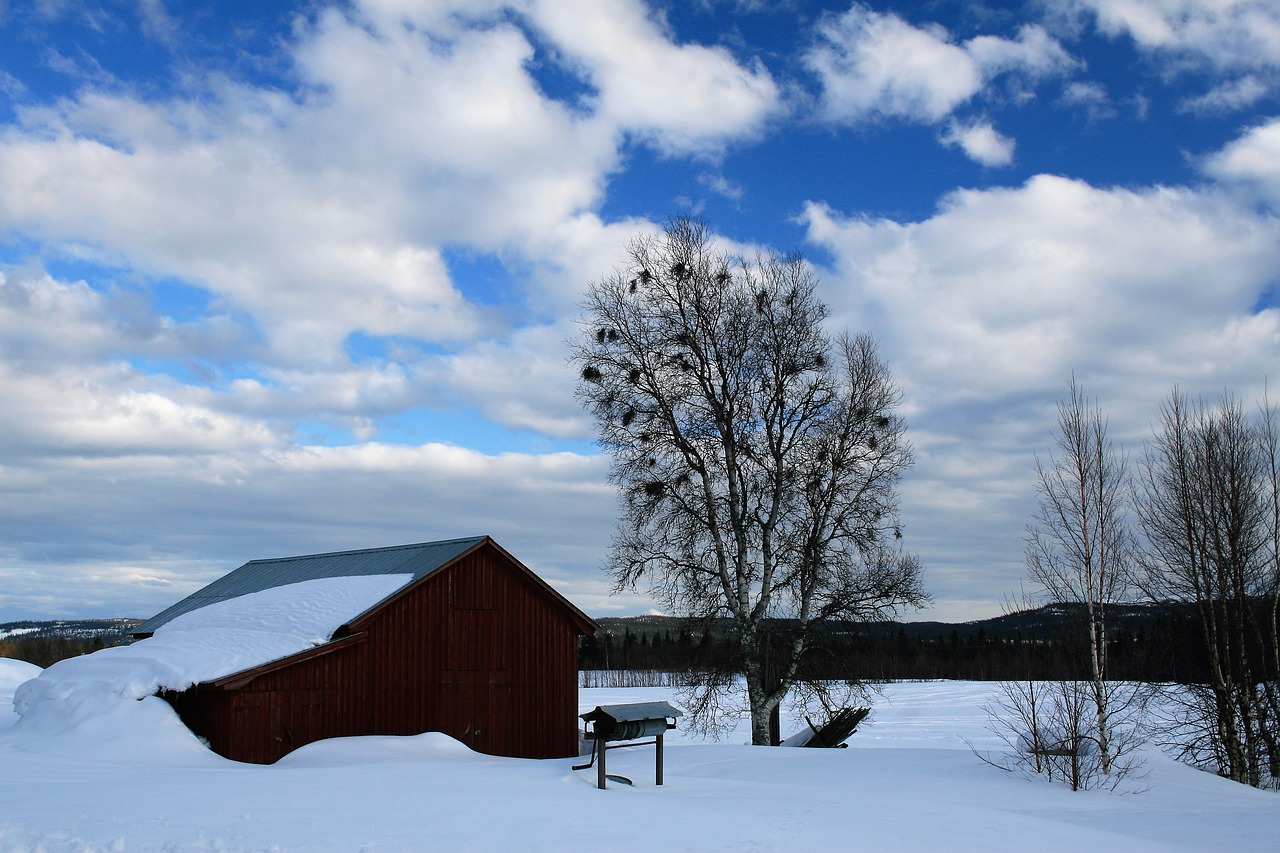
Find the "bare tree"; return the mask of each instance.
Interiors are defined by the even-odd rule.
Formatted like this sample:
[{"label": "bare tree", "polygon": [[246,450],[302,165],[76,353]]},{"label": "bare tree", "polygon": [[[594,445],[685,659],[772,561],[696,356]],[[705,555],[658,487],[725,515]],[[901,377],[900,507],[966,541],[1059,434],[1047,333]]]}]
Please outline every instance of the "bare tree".
[{"label": "bare tree", "polygon": [[[1063,780],[1074,790],[1085,790],[1102,786],[1113,787],[1136,770],[1137,765],[1126,763],[1103,772],[1092,708],[1093,697],[1089,682],[1072,680],[1042,681],[1026,680],[999,683],[997,696],[986,706],[990,730],[1003,741],[1006,750],[1002,756],[978,753],[984,761],[1005,770],[1019,769],[1045,776],[1050,781]],[[1132,748],[1133,741],[1126,737],[1123,742],[1127,750]]]},{"label": "bare tree", "polygon": [[[771,743],[770,716],[803,673],[804,660],[821,641],[821,627],[835,620],[888,618],[901,607],[925,603],[919,562],[901,549],[896,485],[913,458],[896,410],[900,395],[870,336],[830,340],[821,328],[827,309],[816,297],[814,272],[801,258],[764,255],[748,261],[716,251],[705,223],[677,217],[657,236],[638,237],[629,244],[630,264],[589,287],[573,359],[581,370],[577,394],[596,421],[600,444],[612,455],[611,480],[621,492],[623,515],[611,549],[610,570],[619,589],[643,586],[665,607],[680,614],[730,620],[739,638],[754,744]],[[726,682],[711,679],[692,703],[695,710],[719,708]]]},{"label": "bare tree", "polygon": [[[1280,729],[1275,615],[1278,575],[1276,565],[1277,473],[1275,411],[1265,404],[1260,422],[1251,422],[1241,404],[1226,394],[1213,406],[1191,401],[1175,389],[1163,406],[1155,438],[1147,450],[1139,484],[1137,511],[1148,545],[1142,557],[1142,586],[1154,600],[1194,602],[1210,681],[1183,691],[1178,721],[1184,745],[1184,754],[1211,763],[1220,774],[1249,785],[1275,784],[1280,767],[1277,739]],[[1264,763],[1269,765],[1271,780],[1264,779]]]},{"label": "bare tree", "polygon": [[[984,762],[1008,771],[1021,771],[1065,782],[1074,790],[1118,787],[1122,781],[1140,775],[1142,763],[1137,750],[1142,744],[1139,692],[1134,685],[1106,681],[1103,686],[1104,710],[1100,717],[1098,685],[1092,678],[1060,678],[1040,681],[1029,678],[999,682],[995,696],[985,706],[989,729],[1004,745],[999,753],[973,749]],[[1024,590],[1013,602],[1006,601],[1005,612],[1014,613],[1033,609],[1035,602]]]},{"label": "bare tree", "polygon": [[1087,639],[1089,692],[1096,721],[1093,732],[1103,773],[1112,772],[1112,706],[1118,701],[1126,705],[1133,700],[1133,687],[1108,680],[1107,607],[1124,599],[1132,587],[1132,544],[1125,520],[1128,483],[1125,456],[1114,448],[1107,434],[1107,423],[1098,406],[1090,404],[1072,377],[1068,398],[1058,406],[1057,454],[1036,463],[1039,501],[1034,523],[1028,529],[1026,559],[1031,579],[1041,587],[1052,603],[1081,605],[1083,628]]}]

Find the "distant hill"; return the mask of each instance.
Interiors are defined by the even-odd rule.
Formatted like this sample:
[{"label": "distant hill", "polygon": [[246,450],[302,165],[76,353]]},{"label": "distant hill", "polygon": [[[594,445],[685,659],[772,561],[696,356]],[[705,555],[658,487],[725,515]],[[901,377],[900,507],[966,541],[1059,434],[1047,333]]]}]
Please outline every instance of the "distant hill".
[{"label": "distant hill", "polygon": [[[1083,607],[1078,605],[1050,605],[991,618],[957,623],[928,621],[859,623],[838,622],[825,625],[804,665],[812,678],[899,679],[1069,679],[1082,677]],[[653,670],[673,672],[692,667],[730,672],[738,666],[740,652],[730,619],[703,621],[674,617],[601,617],[601,631],[582,642],[579,665],[585,670]],[[1157,681],[1203,681],[1206,676],[1192,605],[1131,604],[1109,607],[1110,674],[1116,679]],[[777,620],[776,634],[786,636],[789,620]]]},{"label": "distant hill", "polygon": [[[1042,607],[984,619],[956,623],[935,621],[843,623],[837,629],[876,639],[894,637],[901,630],[910,638],[925,641],[948,640],[954,633],[961,641],[981,634],[988,640],[1051,639],[1071,629],[1079,615],[1079,607],[1074,605],[1047,605]],[[0,623],[0,640],[22,637],[85,640],[101,637],[108,645],[131,642],[129,631],[144,620],[116,618],[83,620],[21,621]],[[670,616],[642,615],[627,617],[600,617],[595,620],[607,632],[621,636],[629,630],[636,635],[679,634],[681,629],[700,634],[704,626],[701,620]],[[1151,604],[1112,605],[1110,613],[1113,624],[1136,633],[1139,625],[1148,626],[1175,613],[1181,617],[1193,616],[1193,610],[1187,605],[1159,606]],[[714,620],[710,626],[713,633],[728,631],[732,624],[727,620]]]},{"label": "distant hill", "polygon": [[[887,639],[903,633],[909,638],[928,642],[948,640],[954,635],[961,641],[982,637],[988,640],[1050,640],[1070,632],[1077,626],[1082,610],[1082,605],[1051,604],[1036,608],[984,619],[956,623],[935,621],[848,623],[832,624],[833,630],[853,633],[871,639]],[[634,635],[679,634],[682,629],[701,634],[705,624],[700,620],[678,617],[645,615],[630,617],[602,617],[595,620],[610,634],[624,635],[629,629]],[[1173,616],[1184,618],[1194,614],[1190,605],[1158,605],[1143,603],[1109,606],[1109,619],[1114,629],[1123,629],[1137,635],[1140,627],[1147,627]],[[710,631],[717,633],[731,629],[730,620],[713,620]]]},{"label": "distant hill", "polygon": [[132,642],[128,632],[143,620],[136,619],[117,618],[109,619],[35,621],[23,621],[0,623],[0,640],[22,638],[32,639],[41,638],[74,640],[78,641],[101,638],[109,645],[115,645]]}]

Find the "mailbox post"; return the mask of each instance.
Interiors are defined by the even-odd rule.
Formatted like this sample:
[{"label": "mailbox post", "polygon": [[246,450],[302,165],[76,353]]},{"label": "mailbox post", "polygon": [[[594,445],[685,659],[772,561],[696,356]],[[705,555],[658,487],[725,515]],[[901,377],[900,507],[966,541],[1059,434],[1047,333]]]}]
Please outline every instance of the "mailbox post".
[{"label": "mailbox post", "polygon": [[[664,701],[618,705],[603,705],[579,716],[593,727],[587,736],[593,739],[592,763],[598,759],[597,782],[598,789],[605,789],[607,781],[606,754],[609,748],[656,745],[655,777],[657,785],[663,785],[663,738],[666,731],[675,728],[675,720],[684,713]],[[574,770],[590,768],[589,764],[574,766]],[[651,741],[641,740],[647,737],[654,737]]]}]

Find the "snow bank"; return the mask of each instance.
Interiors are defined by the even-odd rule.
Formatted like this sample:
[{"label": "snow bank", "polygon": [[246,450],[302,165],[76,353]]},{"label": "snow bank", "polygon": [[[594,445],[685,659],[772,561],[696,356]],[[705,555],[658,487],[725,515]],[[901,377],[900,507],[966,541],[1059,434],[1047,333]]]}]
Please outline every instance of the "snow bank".
[{"label": "snow bank", "polygon": [[[204,751],[203,763],[178,752],[201,747],[151,732],[167,748],[107,761],[70,750],[61,755],[28,751],[17,726],[0,737],[0,853],[99,853],[161,853],[303,851],[307,853],[604,850],[832,851],[859,848],[889,851],[1144,851],[1273,850],[1280,831],[1278,797],[1187,768],[1152,751],[1147,776],[1130,795],[1101,790],[1073,793],[1062,785],[1003,772],[978,760],[968,745],[984,743],[986,716],[981,706],[994,696],[998,685],[960,682],[891,683],[875,702],[874,720],[864,723],[844,750],[772,749],[741,745],[750,735],[745,719],[719,743],[706,742],[681,727],[667,735],[664,787],[653,785],[654,752],[651,747],[610,752],[609,769],[636,782],[597,790],[594,770],[572,771],[577,758],[540,761],[480,755],[444,735],[347,738],[309,744],[270,766],[236,764]],[[668,687],[581,690],[579,706],[677,699]],[[102,724],[102,733],[141,743],[140,714]]]},{"label": "snow bank", "polygon": [[[718,743],[706,742],[682,726],[666,735],[665,786],[655,787],[653,748],[623,749],[609,753],[609,769],[636,782],[597,790],[594,770],[572,771],[578,759],[537,761],[480,755],[441,733],[337,739],[309,744],[269,767],[231,762],[205,749],[154,691],[230,674],[325,641],[335,628],[409,581],[409,576],[313,581],[256,594],[191,613],[137,644],[63,662],[45,670],[0,660],[0,702],[15,691],[24,715],[0,733],[0,853],[160,853],[300,851],[327,853],[422,851],[700,850],[755,851],[889,850],[1078,851],[1084,849],[1144,851],[1271,850],[1280,834],[1277,794],[1250,789],[1179,764],[1150,749],[1145,776],[1127,794],[1102,790],[1073,793],[1062,785],[997,770],[973,754],[997,745],[982,707],[998,694],[995,683],[933,682],[889,684],[845,750],[752,748],[745,717]],[[677,699],[672,688],[601,688],[580,690],[579,707]]]},{"label": "snow bank", "polygon": [[326,642],[337,628],[407,584],[412,574],[318,579],[287,585],[216,603],[183,615],[160,628],[154,636],[128,646],[104,649],[91,654],[60,661],[16,688],[12,707],[22,718],[13,726],[26,734],[28,743],[87,742],[108,729],[126,732],[167,731],[182,740],[194,740],[156,693],[165,689],[182,690],[194,684],[222,677],[282,658]]},{"label": "snow bank", "polygon": [[448,762],[456,763],[502,765],[508,764],[512,759],[490,756],[476,752],[455,738],[440,732],[427,732],[419,735],[407,736],[391,736],[375,735],[321,740],[299,747],[277,761],[274,766],[280,768],[366,767],[378,764],[416,764]]},{"label": "snow bank", "polygon": [[24,682],[39,675],[42,671],[41,667],[24,661],[6,658],[0,658],[0,699],[11,698],[15,689]]},{"label": "snow bank", "polygon": [[12,698],[17,688],[23,683],[38,676],[42,670],[38,666],[22,661],[5,658],[0,658],[0,731],[7,729],[16,721],[17,717],[13,711]]}]

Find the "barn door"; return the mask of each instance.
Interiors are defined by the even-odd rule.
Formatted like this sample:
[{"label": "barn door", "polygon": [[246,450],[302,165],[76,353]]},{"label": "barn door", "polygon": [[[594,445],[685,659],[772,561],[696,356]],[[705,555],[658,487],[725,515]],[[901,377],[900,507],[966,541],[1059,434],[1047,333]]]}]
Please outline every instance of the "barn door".
[{"label": "barn door", "polygon": [[445,674],[444,689],[446,708],[444,731],[476,751],[499,755],[509,753],[511,741],[511,684],[506,674],[483,671],[450,671]]},{"label": "barn door", "polygon": [[489,754],[502,755],[511,754],[514,719],[514,711],[511,707],[511,684],[507,673],[477,673],[482,676],[488,676],[487,683],[477,689],[477,720],[484,720],[476,749]]}]

